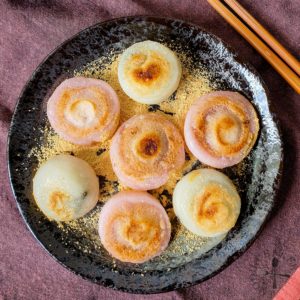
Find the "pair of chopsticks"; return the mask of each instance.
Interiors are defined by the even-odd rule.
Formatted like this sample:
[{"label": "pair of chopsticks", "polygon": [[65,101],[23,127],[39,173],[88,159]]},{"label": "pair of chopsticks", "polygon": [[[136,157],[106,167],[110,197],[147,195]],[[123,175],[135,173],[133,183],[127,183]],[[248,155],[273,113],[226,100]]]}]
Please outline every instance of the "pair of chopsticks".
[{"label": "pair of chopsticks", "polygon": [[253,17],[235,0],[224,0],[226,5],[219,0],[207,0],[212,7],[239,33],[257,50],[290,85],[299,95],[300,93],[300,62],[282,45]]}]

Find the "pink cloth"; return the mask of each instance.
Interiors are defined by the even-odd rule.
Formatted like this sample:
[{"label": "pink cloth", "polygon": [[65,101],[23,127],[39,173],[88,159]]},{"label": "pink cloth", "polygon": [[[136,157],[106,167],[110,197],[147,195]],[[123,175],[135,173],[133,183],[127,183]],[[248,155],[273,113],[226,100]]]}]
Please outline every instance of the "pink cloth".
[{"label": "pink cloth", "polygon": [[[0,148],[0,299],[65,299],[165,299],[271,299],[278,291],[300,264],[300,189],[299,154],[300,128],[299,124],[300,106],[300,99],[285,82],[244,39],[237,34],[205,1],[187,0],[183,1],[151,0],[109,0],[105,1],[89,0],[2,0],[0,6]],[[259,237],[245,254],[222,272],[206,282],[190,288],[164,294],[147,296],[125,294],[105,288],[81,279],[65,269],[51,258],[38,244],[27,229],[18,211],[8,183],[5,154],[7,133],[11,116],[18,96],[22,88],[36,67],[51,50],[80,30],[97,22],[120,16],[148,14],[179,18],[196,23],[222,38],[239,52],[239,57],[252,63],[261,75],[269,88],[272,106],[281,123],[283,137],[285,144],[285,162],[279,199],[281,205],[266,226]],[[299,55],[300,27],[300,0],[241,0],[240,2],[254,15],[292,52]]]},{"label": "pink cloth", "polygon": [[280,290],[273,300],[299,300],[300,298],[300,267],[299,267],[294,274],[290,277],[288,281]]}]

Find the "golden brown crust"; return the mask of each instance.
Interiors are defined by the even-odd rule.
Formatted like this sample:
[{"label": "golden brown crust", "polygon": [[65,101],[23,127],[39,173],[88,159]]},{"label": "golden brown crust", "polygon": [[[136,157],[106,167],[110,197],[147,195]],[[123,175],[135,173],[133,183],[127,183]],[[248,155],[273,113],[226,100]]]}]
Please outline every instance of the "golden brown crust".
[{"label": "golden brown crust", "polygon": [[48,205],[49,209],[55,213],[59,218],[63,220],[67,220],[72,219],[73,215],[73,213],[65,202],[69,201],[70,197],[69,195],[61,191],[55,191],[50,194],[48,201]]},{"label": "golden brown crust", "polygon": [[159,136],[154,133],[156,132],[148,134],[147,134],[140,140],[138,145],[137,146],[137,151],[140,155],[148,157],[153,157],[159,152],[161,145],[161,141]]},{"label": "golden brown crust", "polygon": [[109,234],[110,238],[107,242],[109,249],[115,253],[118,253],[118,259],[125,261],[141,261],[155,255],[160,249],[162,236],[161,233],[160,221],[157,215],[152,211],[152,207],[146,204],[142,203],[134,205],[134,210],[128,211],[124,213],[115,214],[109,221],[107,225],[110,229],[111,233]]},{"label": "golden brown crust", "polygon": [[[61,124],[60,124],[64,129],[68,133],[73,136],[82,137],[89,135],[95,132],[100,131],[111,121],[107,119],[111,117],[109,113],[111,106],[106,94],[98,87],[89,87],[88,90],[85,88],[77,88],[69,89],[63,92],[57,105],[56,111],[59,120],[63,120]],[[90,127],[82,128],[74,125],[66,119],[65,112],[66,114],[66,109],[72,110],[76,104],[83,101],[90,103],[93,108],[96,121]],[[118,122],[118,115],[112,117],[116,119],[112,122]],[[68,108],[68,104],[71,100],[72,102],[69,108]],[[104,136],[103,140],[107,138]],[[87,96],[86,92],[88,92]]]},{"label": "golden brown crust", "polygon": [[177,161],[179,153],[179,149],[183,148],[183,140],[176,128],[173,124],[164,117],[158,114],[150,114],[144,114],[140,122],[130,125],[123,130],[119,141],[119,157],[118,166],[128,175],[138,178],[142,178],[151,175],[159,175],[163,174],[171,169],[178,167]]},{"label": "golden brown crust", "polygon": [[[252,114],[256,120],[252,120],[257,124],[257,130],[253,133],[251,130],[249,117],[249,112],[226,97],[214,97],[201,107],[201,110],[194,121],[197,126],[193,129],[198,142],[210,155],[218,157],[223,156],[231,156],[236,154],[242,150],[248,152],[252,147],[256,139],[258,131],[258,120],[254,108]],[[228,133],[233,132],[238,132],[236,140],[231,140],[228,137]],[[213,144],[209,141],[208,136],[210,136],[214,139]],[[207,120],[211,118],[209,122]]]},{"label": "golden brown crust", "polygon": [[124,70],[127,70],[127,74],[132,81],[133,82],[138,84],[144,87],[144,88],[149,87],[153,85],[159,85],[163,84],[168,77],[170,72],[170,69],[168,61],[154,51],[150,51],[146,54],[134,54],[131,59],[127,63]]},{"label": "golden brown crust", "polygon": [[147,84],[148,82],[156,80],[160,75],[161,69],[159,65],[152,63],[154,64],[150,64],[144,68],[138,68],[133,71],[133,75],[137,81],[139,81],[143,83],[143,84]]},{"label": "golden brown crust", "polygon": [[195,219],[201,228],[205,228],[205,232],[211,233],[220,232],[226,228],[229,230],[235,224],[236,216],[236,211],[232,197],[227,191],[226,189],[219,184],[213,182],[206,185],[204,192],[197,196],[195,200]]}]

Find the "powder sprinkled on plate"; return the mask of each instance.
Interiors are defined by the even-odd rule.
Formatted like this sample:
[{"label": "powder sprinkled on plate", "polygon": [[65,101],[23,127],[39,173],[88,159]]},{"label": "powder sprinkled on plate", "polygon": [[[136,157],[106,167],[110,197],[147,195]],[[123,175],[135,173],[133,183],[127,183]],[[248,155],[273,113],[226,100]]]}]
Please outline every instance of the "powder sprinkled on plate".
[{"label": "powder sprinkled on plate", "polygon": [[[187,112],[193,102],[199,97],[215,89],[209,79],[209,74],[198,65],[193,64],[191,58],[177,52],[183,67],[182,77],[177,91],[165,101],[158,105],[146,105],[131,100],[123,91],[119,83],[117,71],[119,58],[119,54],[112,53],[107,57],[103,57],[90,63],[81,69],[74,72],[74,76],[81,76],[101,79],[109,83],[114,89],[119,97],[121,108],[120,123],[122,123],[135,115],[150,112],[163,114],[176,125],[183,136],[184,121]],[[78,146],[63,140],[47,125],[43,128],[44,140],[41,146],[35,146],[30,153],[38,159],[38,166],[52,156],[61,153],[68,153],[87,161],[94,169],[99,179],[100,191],[99,203],[96,209],[84,217],[77,220],[62,223],[58,225],[67,237],[71,232],[86,238],[76,242],[76,247],[86,253],[97,255],[104,255],[97,233],[98,216],[103,202],[115,193],[126,188],[119,183],[112,169],[109,153],[110,140],[95,146]],[[172,206],[172,193],[177,182],[185,173],[202,166],[186,147],[186,160],[183,168],[172,172],[167,183],[158,189],[149,192],[158,198],[167,211],[172,224],[172,240],[164,253],[153,261],[158,268],[168,261],[180,256],[192,258],[194,252],[196,256],[218,242],[211,239],[199,237],[189,232],[179,223],[174,214]],[[152,268],[151,264],[145,263],[145,270]],[[107,256],[108,261],[115,266],[115,261]],[[224,237],[220,237],[219,241]]]}]

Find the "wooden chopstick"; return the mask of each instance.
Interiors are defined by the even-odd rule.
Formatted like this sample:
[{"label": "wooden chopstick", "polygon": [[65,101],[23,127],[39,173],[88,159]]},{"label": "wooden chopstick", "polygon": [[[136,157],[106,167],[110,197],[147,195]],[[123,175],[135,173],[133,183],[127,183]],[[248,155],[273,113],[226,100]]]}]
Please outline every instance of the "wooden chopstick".
[{"label": "wooden chopstick", "polygon": [[207,0],[214,9],[237,31],[270,63],[273,67],[290,85],[299,95],[300,93],[300,79],[298,75],[277,55],[254,33],[241,21],[223,4],[218,0]]},{"label": "wooden chopstick", "polygon": [[244,22],[256,32],[281,58],[300,76],[300,62],[280,43],[276,40],[274,36],[269,33],[255,18],[251,15],[235,0],[224,0],[229,7],[238,15],[242,18]]}]

